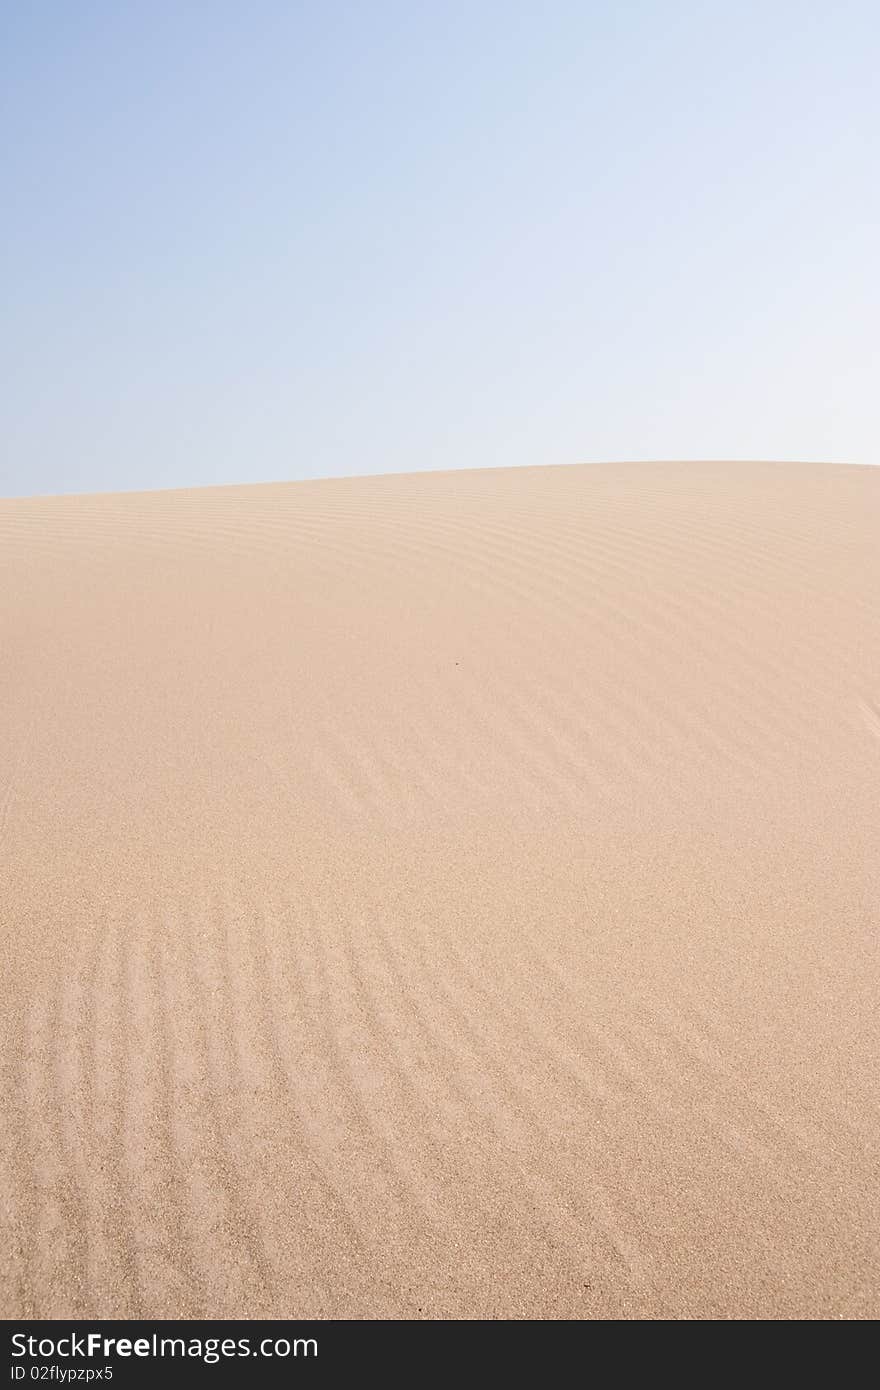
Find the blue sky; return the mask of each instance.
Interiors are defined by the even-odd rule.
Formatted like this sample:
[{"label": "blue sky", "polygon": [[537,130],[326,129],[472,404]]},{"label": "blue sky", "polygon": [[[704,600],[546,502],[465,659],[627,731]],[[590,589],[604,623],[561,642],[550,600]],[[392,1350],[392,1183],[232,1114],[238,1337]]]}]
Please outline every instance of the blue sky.
[{"label": "blue sky", "polygon": [[792,458],[876,462],[880,456],[880,180],[878,176],[880,11],[876,3],[529,3],[185,3],[1,3],[4,311],[0,328],[0,495],[178,486],[437,468],[641,458]]}]

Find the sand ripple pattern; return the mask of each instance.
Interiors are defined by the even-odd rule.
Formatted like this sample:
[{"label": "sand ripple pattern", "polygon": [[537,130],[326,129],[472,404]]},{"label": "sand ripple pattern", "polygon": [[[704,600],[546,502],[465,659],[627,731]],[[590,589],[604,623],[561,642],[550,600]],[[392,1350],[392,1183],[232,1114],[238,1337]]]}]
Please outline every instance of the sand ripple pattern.
[{"label": "sand ripple pattern", "polygon": [[878,1302],[880,879],[877,824],[880,663],[880,471],[766,464],[656,464],[485,471],[193,491],[0,502],[0,882],[4,971],[0,1298],[5,1316],[877,1316]]}]

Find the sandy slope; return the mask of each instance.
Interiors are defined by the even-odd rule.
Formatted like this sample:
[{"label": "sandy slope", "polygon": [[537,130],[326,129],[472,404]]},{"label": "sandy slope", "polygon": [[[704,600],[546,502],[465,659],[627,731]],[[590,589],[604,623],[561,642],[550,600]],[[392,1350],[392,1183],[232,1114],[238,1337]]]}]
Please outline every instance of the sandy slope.
[{"label": "sandy slope", "polygon": [[880,468],[663,464],[490,471],[0,503],[0,877],[2,881],[2,1313],[39,1315],[217,1315],[862,1316],[880,1313],[880,848]]}]

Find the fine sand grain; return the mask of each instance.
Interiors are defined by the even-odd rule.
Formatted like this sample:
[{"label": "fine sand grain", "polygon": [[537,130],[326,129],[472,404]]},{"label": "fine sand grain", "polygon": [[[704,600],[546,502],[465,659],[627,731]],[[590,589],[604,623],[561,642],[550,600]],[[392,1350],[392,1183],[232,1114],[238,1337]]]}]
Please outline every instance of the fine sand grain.
[{"label": "fine sand grain", "polygon": [[8,1317],[216,1316],[863,1317],[880,1315],[880,469],[805,465],[661,464],[501,470],[0,502],[0,883],[2,887],[2,1313]]}]

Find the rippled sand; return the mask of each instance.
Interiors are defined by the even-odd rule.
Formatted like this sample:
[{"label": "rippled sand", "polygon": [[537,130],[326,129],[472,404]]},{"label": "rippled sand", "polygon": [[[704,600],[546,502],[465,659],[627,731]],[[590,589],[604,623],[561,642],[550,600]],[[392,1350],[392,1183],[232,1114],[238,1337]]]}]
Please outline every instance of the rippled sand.
[{"label": "rippled sand", "polygon": [[3,1044],[1,1310],[5,1316],[236,1316],[843,1317],[880,1315],[880,469],[802,465],[666,464],[474,471],[189,491],[0,501],[0,862]]}]

